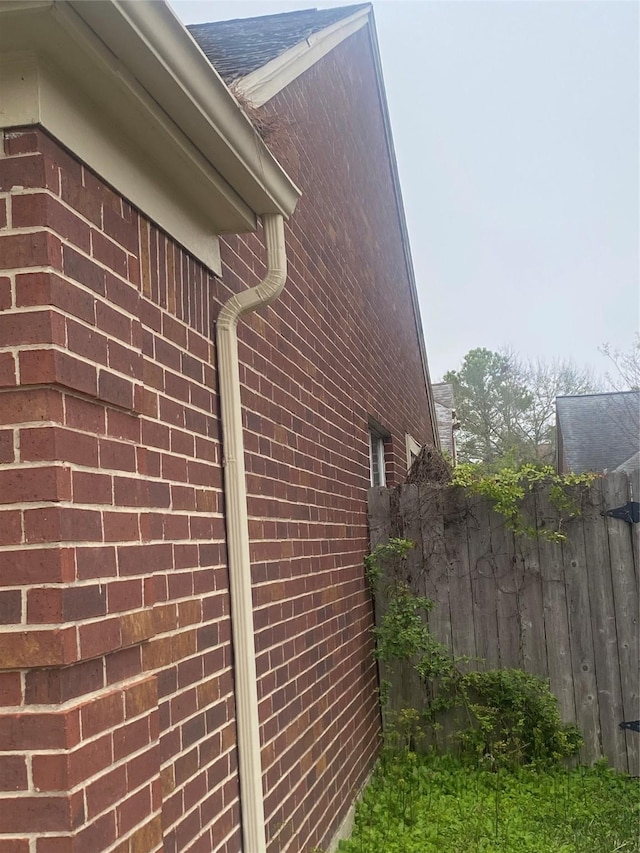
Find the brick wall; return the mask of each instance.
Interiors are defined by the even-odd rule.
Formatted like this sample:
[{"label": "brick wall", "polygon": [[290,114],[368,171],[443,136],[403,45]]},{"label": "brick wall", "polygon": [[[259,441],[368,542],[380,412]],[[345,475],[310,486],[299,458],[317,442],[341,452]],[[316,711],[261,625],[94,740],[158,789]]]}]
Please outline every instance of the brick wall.
[{"label": "brick wall", "polygon": [[5,802],[0,802],[0,850],[49,852],[106,850],[238,850],[238,808],[219,437],[209,310],[229,292],[42,132],[7,132],[0,164],[0,206],[4,227],[0,235],[0,380],[0,490],[3,505],[0,528],[1,703],[0,744]]},{"label": "brick wall", "polygon": [[[27,128],[6,133],[0,163],[0,660],[0,853],[65,853],[69,851],[211,851],[238,853],[240,838],[228,590],[213,326],[218,309],[231,292],[256,283],[264,273],[261,234],[224,241],[222,281],[213,277],[44,133]],[[368,44],[364,32],[350,39],[289,87],[272,105],[287,117],[288,132],[273,144],[305,194],[287,233],[290,276],[284,295],[273,307],[242,322],[240,334],[266,814],[270,853],[306,851],[329,840],[376,758],[379,724],[370,644],[371,604],[361,569],[367,546],[368,416],[374,417],[391,432],[388,457],[394,477],[404,470],[404,432],[428,439],[427,407]]]}]

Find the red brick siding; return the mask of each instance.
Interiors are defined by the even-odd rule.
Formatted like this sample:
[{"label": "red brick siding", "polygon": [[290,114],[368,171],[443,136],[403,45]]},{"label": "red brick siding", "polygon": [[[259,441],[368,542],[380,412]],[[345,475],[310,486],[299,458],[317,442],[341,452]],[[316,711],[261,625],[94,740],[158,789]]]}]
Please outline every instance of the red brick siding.
[{"label": "red brick siding", "polygon": [[31,841],[30,851],[145,850],[237,850],[239,836],[233,704],[219,442],[210,307],[229,291],[41,131],[7,132],[0,164],[0,195],[7,220],[0,234],[0,485],[3,506],[0,521],[0,668],[0,738],[9,790],[0,795],[0,840]]},{"label": "red brick siding", "polygon": [[[218,281],[45,134],[27,129],[6,134],[0,171],[0,367],[0,640],[0,742],[9,790],[0,793],[0,839],[37,853],[96,850],[237,852],[240,838],[220,437],[212,329],[218,309],[231,292],[256,283],[265,272],[261,235],[224,239],[222,281]],[[372,416],[389,430],[388,461],[394,479],[405,470],[404,432],[428,440],[427,402],[367,36],[360,32],[273,100],[288,121],[289,137],[275,147],[305,195],[286,232],[290,275],[284,295],[273,307],[242,321],[239,332],[250,510],[260,717],[269,851],[306,851],[329,840],[372,766],[377,751],[379,727],[370,639],[371,605],[361,566],[367,548],[366,495],[369,474],[367,417]]]}]

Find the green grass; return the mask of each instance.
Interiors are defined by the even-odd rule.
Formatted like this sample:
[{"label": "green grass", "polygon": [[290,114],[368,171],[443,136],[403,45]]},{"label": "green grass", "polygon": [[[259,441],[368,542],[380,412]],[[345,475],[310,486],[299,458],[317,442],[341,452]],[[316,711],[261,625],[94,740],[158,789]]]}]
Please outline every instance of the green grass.
[{"label": "green grass", "polygon": [[512,771],[473,767],[449,756],[422,757],[407,752],[383,757],[358,807],[353,836],[339,845],[339,853],[624,853],[639,853],[640,783],[600,765],[589,769],[539,769],[523,768]]}]

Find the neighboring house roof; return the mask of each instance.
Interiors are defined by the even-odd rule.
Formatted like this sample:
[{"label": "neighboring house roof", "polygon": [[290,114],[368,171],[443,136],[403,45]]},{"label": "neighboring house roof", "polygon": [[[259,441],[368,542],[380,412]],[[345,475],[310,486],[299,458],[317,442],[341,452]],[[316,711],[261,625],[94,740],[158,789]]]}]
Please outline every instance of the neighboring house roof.
[{"label": "neighboring house roof", "polygon": [[256,18],[244,18],[218,22],[195,24],[187,27],[209,60],[227,83],[231,83],[255,71],[313,35],[361,10],[369,8],[369,3],[322,10],[312,9],[263,16]]},{"label": "neighboring house roof", "polygon": [[454,430],[458,428],[458,423],[456,417],[453,390],[453,386],[449,383],[437,383],[432,385],[433,397],[434,397],[438,431],[442,449],[447,451],[455,461],[456,454]]},{"label": "neighboring house roof", "polygon": [[443,382],[432,384],[432,386],[434,397],[437,403],[451,410],[455,409],[453,389],[453,384]]},{"label": "neighboring house roof", "polygon": [[556,397],[556,413],[559,438],[567,469],[576,473],[588,471],[612,471],[627,461],[637,452],[640,445],[640,391],[631,391],[600,394]]},{"label": "neighboring house roof", "polygon": [[640,470],[640,449],[614,470],[617,472],[623,472],[627,474],[631,474]]}]

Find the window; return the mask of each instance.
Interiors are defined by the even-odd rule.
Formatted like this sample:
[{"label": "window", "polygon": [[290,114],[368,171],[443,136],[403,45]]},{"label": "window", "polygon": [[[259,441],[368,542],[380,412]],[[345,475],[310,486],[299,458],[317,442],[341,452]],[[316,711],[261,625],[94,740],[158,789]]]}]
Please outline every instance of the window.
[{"label": "window", "polygon": [[390,439],[390,434],[378,424],[369,420],[369,434],[370,442],[369,446],[370,464],[370,480],[371,486],[386,486],[387,481],[385,459],[385,442]]}]

